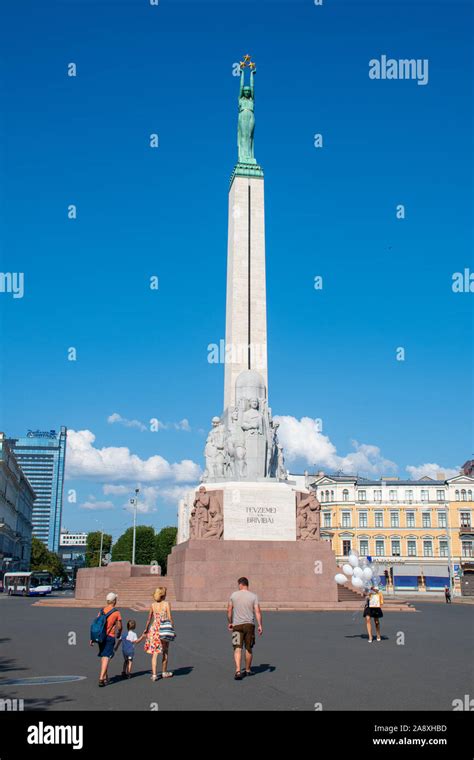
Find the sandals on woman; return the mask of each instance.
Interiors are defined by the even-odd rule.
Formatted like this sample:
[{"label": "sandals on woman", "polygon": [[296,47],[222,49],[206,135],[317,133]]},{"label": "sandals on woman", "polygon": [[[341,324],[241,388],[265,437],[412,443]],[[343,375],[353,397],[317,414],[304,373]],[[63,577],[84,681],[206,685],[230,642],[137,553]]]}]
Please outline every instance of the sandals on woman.
[{"label": "sandals on woman", "polygon": [[162,678],[169,678],[173,676],[173,672],[170,672],[166,671],[162,673]]}]

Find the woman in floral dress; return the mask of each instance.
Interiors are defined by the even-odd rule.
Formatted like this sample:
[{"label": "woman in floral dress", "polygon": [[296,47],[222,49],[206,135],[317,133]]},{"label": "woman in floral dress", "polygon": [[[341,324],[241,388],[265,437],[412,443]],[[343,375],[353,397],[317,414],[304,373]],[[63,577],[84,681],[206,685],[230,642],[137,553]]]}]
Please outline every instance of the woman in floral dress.
[{"label": "woman in floral dress", "polygon": [[157,669],[157,660],[159,655],[163,654],[163,662],[162,677],[166,678],[170,677],[174,674],[167,672],[168,650],[168,641],[160,640],[160,622],[164,619],[171,619],[171,611],[168,602],[165,601],[166,595],[166,588],[161,587],[156,589],[153,595],[154,602],[152,604],[149,613],[145,629],[146,639],[144,647],[145,652],[152,655],[152,674],[151,679],[154,681],[158,680]]}]

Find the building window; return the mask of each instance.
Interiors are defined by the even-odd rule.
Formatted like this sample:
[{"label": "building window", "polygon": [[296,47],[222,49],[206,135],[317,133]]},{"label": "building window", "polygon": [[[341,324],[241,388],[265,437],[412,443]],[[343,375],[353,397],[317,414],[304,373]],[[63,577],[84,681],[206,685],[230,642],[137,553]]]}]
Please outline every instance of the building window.
[{"label": "building window", "polygon": [[383,556],[384,554],[384,540],[376,540],[376,556]]},{"label": "building window", "polygon": [[472,502],[472,490],[468,490],[468,501]]},{"label": "building window", "polygon": [[330,496],[329,497],[329,492],[327,489],[326,492],[326,500],[328,503]]},{"label": "building window", "polygon": [[466,501],[467,499],[466,491],[467,490],[463,489],[461,491],[461,499],[462,501]]},{"label": "building window", "polygon": [[443,528],[447,528],[447,516],[446,512],[438,512],[438,527]]},{"label": "building window", "polygon": [[346,502],[349,500],[349,491],[346,489],[344,489],[342,495],[343,497],[343,501]]},{"label": "building window", "polygon": [[433,550],[432,541],[430,540],[424,540],[423,543],[423,553],[425,557],[432,557],[433,555]]},{"label": "building window", "polygon": [[358,493],[358,500],[361,502],[365,502],[366,500],[366,491],[364,490],[359,490]]},{"label": "building window", "polygon": [[415,513],[413,512],[408,512],[406,515],[406,523],[408,528],[414,528],[415,526]]},{"label": "building window", "polygon": [[455,500],[458,501],[460,500],[460,497],[459,490],[456,490],[455,493]]},{"label": "building window", "polygon": [[392,552],[392,556],[396,556],[399,557],[400,555],[400,540],[395,540],[395,539],[391,541]]},{"label": "building window", "polygon": [[374,490],[374,501],[379,502],[383,501],[382,500],[382,491],[380,490]]},{"label": "building window", "polygon": [[431,517],[430,513],[423,513],[422,516],[422,527],[425,528],[430,528],[431,526]]},{"label": "building window", "polygon": [[396,490],[390,490],[389,493],[389,498],[392,502],[397,500],[397,494]]},{"label": "building window", "polygon": [[391,512],[390,517],[390,522],[391,528],[398,528],[399,526],[399,513],[397,512]]},{"label": "building window", "polygon": [[369,543],[367,539],[361,539],[359,543],[359,552],[361,556],[368,556],[369,554]]},{"label": "building window", "polygon": [[351,548],[351,541],[349,540],[343,540],[343,554],[344,556],[348,556],[350,554]]},{"label": "building window", "polygon": [[375,512],[375,528],[379,528],[383,527],[383,512]]},{"label": "building window", "polygon": [[426,502],[429,500],[428,495],[428,490],[424,489],[422,489],[421,492],[421,500],[422,502]]},{"label": "building window", "polygon": [[345,528],[350,528],[351,526],[351,513],[349,512],[343,512],[342,515],[342,527]]},{"label": "building window", "polygon": [[446,540],[440,540],[439,545],[439,553],[440,557],[448,557],[448,541]]},{"label": "building window", "polygon": [[326,513],[328,512],[324,513],[324,527],[326,528],[330,528],[331,526],[331,513]]},{"label": "building window", "polygon": [[409,503],[412,503],[413,499],[413,491],[411,490],[405,490],[405,501]]},{"label": "building window", "polygon": [[416,547],[416,541],[414,540],[408,540],[407,543],[408,556],[413,557],[417,556]]},{"label": "building window", "polygon": [[334,501],[334,490],[331,490],[330,495],[331,501]]},{"label": "building window", "polygon": [[368,517],[367,512],[360,512],[359,515],[359,527],[362,528],[367,528],[368,522]]},{"label": "building window", "polygon": [[471,517],[469,512],[461,512],[460,515],[460,527],[462,528],[466,528],[470,529],[471,527]]},{"label": "building window", "polygon": [[465,558],[471,558],[474,556],[473,547],[473,541],[462,541],[462,557]]},{"label": "building window", "polygon": [[445,494],[444,490],[440,490],[442,489],[438,490],[437,491],[437,500],[440,501],[444,501],[445,499]]}]

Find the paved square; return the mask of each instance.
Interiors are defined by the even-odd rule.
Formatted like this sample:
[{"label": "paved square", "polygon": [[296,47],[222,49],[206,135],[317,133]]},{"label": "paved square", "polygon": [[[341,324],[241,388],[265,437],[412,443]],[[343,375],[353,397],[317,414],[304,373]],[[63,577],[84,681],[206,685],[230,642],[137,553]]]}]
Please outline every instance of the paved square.
[{"label": "paved square", "polygon": [[[143,644],[137,647],[132,680],[123,681],[119,678],[122,662],[120,649],[110,665],[111,685],[101,689],[97,685],[99,661],[96,647],[89,648],[89,627],[95,610],[83,609],[34,607],[31,599],[1,597],[0,698],[25,699],[25,710],[148,710],[157,705],[159,710],[315,710],[315,703],[322,703],[322,710],[452,710],[452,700],[474,694],[473,637],[474,606],[438,603],[416,603],[417,613],[387,613],[382,620],[383,642],[368,644],[361,612],[285,612],[264,614],[264,636],[257,641],[254,661],[255,675],[240,682],[234,682],[231,642],[224,612],[178,612],[174,614],[178,639],[171,647],[170,666],[175,678],[154,683],[150,679],[150,657],[143,652]],[[69,675],[87,677],[75,682],[21,686],[4,684],[6,679]],[[147,614],[123,610],[124,619],[136,618],[138,633],[143,630]],[[401,634],[405,636],[405,644],[396,644]],[[76,636],[76,644],[70,646],[71,634]]]}]

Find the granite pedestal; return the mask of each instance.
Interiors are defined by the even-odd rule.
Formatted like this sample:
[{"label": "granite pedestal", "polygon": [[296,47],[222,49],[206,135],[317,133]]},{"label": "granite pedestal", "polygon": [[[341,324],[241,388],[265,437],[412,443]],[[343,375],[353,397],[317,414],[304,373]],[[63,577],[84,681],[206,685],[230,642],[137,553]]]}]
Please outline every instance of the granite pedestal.
[{"label": "granite pedestal", "polygon": [[328,542],[320,541],[247,541],[191,539],[174,547],[168,559],[168,573],[173,577],[177,601],[195,602],[226,602],[231,592],[237,589],[237,579],[242,576],[248,577],[251,590],[257,593],[261,602],[337,602],[338,598],[334,576],[337,571],[335,556]]}]

